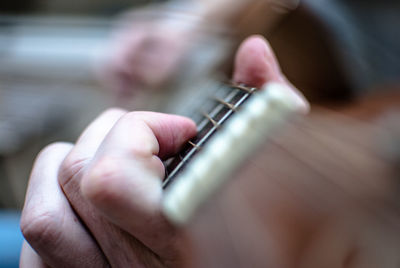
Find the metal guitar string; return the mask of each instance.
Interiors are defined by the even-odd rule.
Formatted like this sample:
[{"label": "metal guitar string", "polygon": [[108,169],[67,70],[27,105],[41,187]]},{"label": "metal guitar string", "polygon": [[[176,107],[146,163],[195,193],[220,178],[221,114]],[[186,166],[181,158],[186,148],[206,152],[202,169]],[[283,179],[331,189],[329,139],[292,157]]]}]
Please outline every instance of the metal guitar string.
[{"label": "metal guitar string", "polygon": [[213,98],[217,105],[209,113],[205,112],[202,113],[204,117],[198,126],[198,135],[194,139],[190,140],[180,153],[171,161],[166,164],[166,178],[163,182],[163,186],[164,190],[174,179],[179,172],[183,170],[185,166],[190,160],[202,147],[224,122],[225,123],[239,108],[257,89],[253,87],[247,87],[243,85],[229,85],[230,92],[224,99],[220,98]]}]

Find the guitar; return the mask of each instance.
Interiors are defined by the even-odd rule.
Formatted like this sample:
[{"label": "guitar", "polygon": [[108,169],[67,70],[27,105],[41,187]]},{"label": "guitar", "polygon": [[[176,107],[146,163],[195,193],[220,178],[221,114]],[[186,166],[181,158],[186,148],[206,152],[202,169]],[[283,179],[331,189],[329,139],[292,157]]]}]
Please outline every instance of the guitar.
[{"label": "guitar", "polygon": [[[187,228],[196,248],[192,267],[342,267],[347,265],[357,267],[387,267],[399,261],[398,255],[400,226],[398,206],[397,158],[392,155],[400,136],[393,127],[399,124],[395,113],[393,120],[378,122],[362,120],[328,109],[316,108],[310,116],[302,117],[294,115],[289,96],[273,97],[274,85],[270,85],[268,89],[260,92],[250,88],[233,86],[225,88],[226,99],[215,98],[215,104],[199,123],[199,135],[188,144],[176,158],[167,164],[168,175],[164,183],[165,193],[164,212],[171,221]],[[369,107],[369,114],[379,101],[376,97],[359,105],[353,104],[350,115]],[[247,118],[248,110],[257,106],[258,100],[270,107],[265,114]],[[398,99],[391,98],[392,103],[400,103]],[[388,106],[377,114],[381,116]],[[236,130],[239,125],[243,127],[240,131]],[[225,116],[230,113],[229,121]]]}]

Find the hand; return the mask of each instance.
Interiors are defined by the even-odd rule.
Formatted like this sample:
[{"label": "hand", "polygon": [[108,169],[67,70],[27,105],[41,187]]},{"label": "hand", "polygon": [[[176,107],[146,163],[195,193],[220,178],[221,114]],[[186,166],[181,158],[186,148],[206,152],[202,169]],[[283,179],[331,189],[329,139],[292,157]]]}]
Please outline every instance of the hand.
[{"label": "hand", "polygon": [[[161,8],[154,7],[140,11],[133,12],[124,19],[115,33],[104,62],[100,66],[99,78],[104,82],[107,88],[111,89],[117,97],[123,97],[131,95],[138,91],[163,87],[175,78],[185,57],[187,57],[192,46],[201,40],[199,27],[201,19],[201,14],[191,14],[197,12],[185,12],[185,16],[179,13],[179,10],[171,10],[161,6]],[[156,17],[156,19],[149,19],[149,17]],[[195,9],[192,5],[190,9]]]},{"label": "hand", "polygon": [[[146,9],[129,13],[121,24],[113,39],[104,63],[100,65],[100,78],[117,96],[124,97],[141,90],[156,89],[163,89],[171,82],[184,79],[192,74],[189,70],[193,65],[197,66],[191,71],[198,75],[198,69],[209,71],[210,67],[215,68],[226,62],[227,58],[232,56],[231,46],[236,46],[241,39],[252,33],[259,33],[271,29],[279,18],[296,7],[298,2],[293,0],[285,0],[277,2],[266,0],[242,0],[238,1],[222,0],[213,0],[211,1],[188,1],[184,5],[181,0],[174,4],[174,0],[170,5],[153,5]],[[193,59],[194,65],[189,59]]]},{"label": "hand", "polygon": [[[104,113],[87,128],[75,144],[60,143],[49,146],[41,152],[36,161],[31,176],[22,215],[21,228],[29,245],[25,242],[21,256],[21,267],[30,267],[34,264],[38,267],[123,267],[134,266],[157,267],[167,266],[176,267],[186,267],[191,254],[190,245],[184,231],[169,224],[161,213],[160,205],[162,194],[161,181],[164,175],[164,169],[161,160],[175,153],[184,142],[195,134],[195,124],[188,119],[177,116],[138,112],[128,113],[122,110],[111,110]],[[282,82],[290,92],[297,96],[302,110],[306,111],[308,107],[301,95],[288,83],[280,71],[272,51],[264,39],[257,37],[251,37],[243,43],[237,54],[234,81],[259,87],[270,81]]]}]

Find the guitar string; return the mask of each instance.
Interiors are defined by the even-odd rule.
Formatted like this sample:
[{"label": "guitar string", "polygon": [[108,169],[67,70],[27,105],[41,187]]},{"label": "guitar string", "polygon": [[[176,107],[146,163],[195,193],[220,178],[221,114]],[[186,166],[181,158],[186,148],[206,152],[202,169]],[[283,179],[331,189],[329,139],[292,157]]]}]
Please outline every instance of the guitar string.
[{"label": "guitar string", "polygon": [[[197,145],[198,146],[193,146],[193,149],[188,152],[186,156],[180,156],[180,158],[183,158],[173,171],[170,173],[166,172],[166,174],[168,174],[167,178],[164,182],[164,188],[166,187],[169,182],[183,167],[188,161],[198,150],[198,148],[199,144],[202,143],[201,144],[205,142],[212,133],[216,131],[216,127],[212,128],[200,139],[200,143],[199,143],[195,145]],[[232,86],[229,88],[238,89],[246,92],[247,94],[238,101],[236,102],[236,106],[232,107],[236,109],[239,106],[244,102],[244,100],[248,98],[250,94],[250,93],[247,92],[253,92],[257,89],[248,89],[244,90],[242,86],[238,88],[236,86]],[[220,122],[219,125],[229,117],[233,111],[234,110],[229,110],[223,117]],[[207,126],[208,125],[203,125],[203,129]]]},{"label": "guitar string", "polygon": [[[178,154],[179,161],[176,165],[171,172],[168,172],[168,167],[166,167],[166,178],[163,183],[163,188],[166,188],[176,175],[183,169],[185,165],[199,150],[212,134],[214,134],[217,130],[238,108],[241,105],[258,89],[254,88],[247,87],[240,85],[227,85],[231,91],[227,96],[226,100],[215,98],[214,100],[220,104],[213,109],[211,113],[204,113],[203,115],[207,121],[207,123],[203,123],[201,128],[198,129],[198,133],[203,133],[207,126],[211,121],[212,127],[206,131],[202,137],[197,137],[198,142],[189,141],[188,144],[191,148],[185,155],[182,155],[182,152]],[[230,109],[222,115],[221,119],[217,121],[213,117],[222,112],[224,107]],[[229,102],[233,100],[239,95],[239,100],[234,103]],[[234,91],[245,93],[241,98],[239,93]]]},{"label": "guitar string", "polygon": [[198,150],[201,149],[201,146],[200,146],[196,144],[191,141],[188,141],[188,145],[189,144],[194,147],[194,148]]}]

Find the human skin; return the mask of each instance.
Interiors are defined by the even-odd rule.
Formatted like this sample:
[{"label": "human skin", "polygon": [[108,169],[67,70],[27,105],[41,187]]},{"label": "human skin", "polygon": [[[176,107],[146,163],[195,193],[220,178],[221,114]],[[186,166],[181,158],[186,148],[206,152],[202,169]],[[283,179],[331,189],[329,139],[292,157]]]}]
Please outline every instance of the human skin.
[{"label": "human skin", "polygon": [[[99,66],[98,72],[100,79],[113,94],[122,101],[127,97],[144,90],[165,90],[165,85],[182,79],[182,73],[187,72],[189,59],[204,45],[209,50],[217,50],[219,55],[214,57],[216,67],[223,64],[227,57],[231,57],[233,51],[227,52],[232,48],[237,46],[241,40],[253,33],[263,33],[275,25],[275,21],[296,7],[294,0],[277,1],[265,0],[215,0],[211,1],[205,0],[183,1],[178,0],[166,5],[153,5],[147,8],[130,12],[123,16],[119,25],[115,31],[104,60]],[[276,4],[281,12],[274,11]]]},{"label": "human skin", "polygon": [[[146,267],[186,267],[192,254],[190,243],[184,230],[171,225],[161,213],[162,191],[161,183],[164,176],[164,168],[161,160],[165,159],[177,152],[183,143],[196,134],[195,124],[189,119],[177,116],[146,112],[129,112],[119,109],[112,109],[105,112],[87,127],[75,144],[57,143],[46,147],[37,158],[31,174],[21,221],[21,228],[26,240],[21,253],[21,267]],[[259,87],[271,81],[282,83],[297,99],[303,112],[308,111],[308,105],[300,93],[287,82],[280,70],[272,51],[263,37],[253,36],[244,41],[237,53],[233,80],[237,82]]]}]

